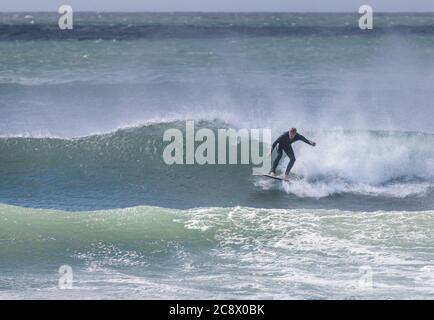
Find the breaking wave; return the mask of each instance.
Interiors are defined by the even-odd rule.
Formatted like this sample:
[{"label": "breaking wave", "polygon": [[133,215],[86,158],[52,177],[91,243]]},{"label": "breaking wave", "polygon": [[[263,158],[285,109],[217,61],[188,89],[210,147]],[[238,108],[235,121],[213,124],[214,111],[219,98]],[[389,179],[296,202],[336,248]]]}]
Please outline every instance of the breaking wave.
[{"label": "breaking wave", "polygon": [[[30,201],[33,195],[43,202],[53,197],[72,203],[74,197],[82,199],[87,197],[96,202],[104,195],[105,200],[112,197],[111,205],[126,206],[145,204],[183,208],[210,205],[249,205],[260,206],[264,193],[278,191],[300,198],[326,198],[341,195],[358,195],[388,198],[422,197],[432,191],[434,172],[434,135],[421,133],[369,131],[333,131],[307,132],[303,134],[318,142],[316,149],[299,142],[293,146],[298,160],[293,170],[294,178],[290,183],[281,183],[251,176],[252,165],[166,165],[162,160],[163,149],[168,143],[162,140],[164,130],[171,128],[185,129],[185,122],[177,121],[118,130],[112,133],[73,139],[12,137],[0,139],[1,202],[18,204],[11,199],[22,193],[22,199]],[[214,130],[230,126],[218,120],[212,122],[206,121],[197,122],[196,128],[206,127]],[[281,164],[282,171],[287,162],[286,158]],[[263,206],[271,206],[264,201]],[[126,204],[121,199],[128,199]]]}]

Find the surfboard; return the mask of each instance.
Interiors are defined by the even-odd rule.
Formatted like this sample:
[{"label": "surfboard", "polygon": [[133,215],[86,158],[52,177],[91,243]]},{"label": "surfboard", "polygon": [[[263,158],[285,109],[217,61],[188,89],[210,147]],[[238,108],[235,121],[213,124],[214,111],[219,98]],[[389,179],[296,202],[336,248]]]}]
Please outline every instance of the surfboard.
[{"label": "surfboard", "polygon": [[265,174],[262,176],[277,180],[284,181],[288,181],[286,180],[281,176],[275,176],[267,174]]},{"label": "surfboard", "polygon": [[282,181],[288,181],[286,180],[281,176],[275,176],[268,174],[258,174],[260,175],[256,175],[259,176],[267,177],[269,178]]}]

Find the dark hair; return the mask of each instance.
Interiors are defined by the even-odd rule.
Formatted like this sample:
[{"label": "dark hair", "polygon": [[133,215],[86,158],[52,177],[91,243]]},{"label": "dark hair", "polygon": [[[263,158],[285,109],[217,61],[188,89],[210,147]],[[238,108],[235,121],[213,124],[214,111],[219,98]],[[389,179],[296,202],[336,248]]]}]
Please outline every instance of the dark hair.
[{"label": "dark hair", "polygon": [[291,132],[297,133],[297,129],[295,128],[291,128],[290,131]]}]

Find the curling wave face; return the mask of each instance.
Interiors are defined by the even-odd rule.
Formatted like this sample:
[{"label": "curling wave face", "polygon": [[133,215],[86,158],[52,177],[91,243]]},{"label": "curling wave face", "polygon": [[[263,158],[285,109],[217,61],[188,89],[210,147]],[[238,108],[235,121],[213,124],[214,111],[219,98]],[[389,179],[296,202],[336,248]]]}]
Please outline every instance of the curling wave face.
[{"label": "curling wave face", "polygon": [[[319,144],[315,149],[300,143],[294,145],[297,161],[293,171],[296,176],[291,183],[282,183],[251,176],[252,165],[166,165],[162,159],[163,149],[168,143],[162,141],[164,131],[170,128],[184,129],[186,123],[180,121],[119,130],[109,134],[97,135],[75,139],[33,138],[0,138],[1,202],[19,205],[84,210],[142,205],[154,205],[177,208],[189,208],[201,206],[225,206],[240,205],[260,207],[311,207],[324,206],[334,208],[356,208],[364,210],[391,209],[401,206],[414,210],[432,209],[434,141],[433,134],[394,132],[366,131],[330,131],[308,132],[304,133]],[[230,126],[220,121],[200,121],[195,127],[216,129]],[[287,159],[280,164],[284,167]]]}]

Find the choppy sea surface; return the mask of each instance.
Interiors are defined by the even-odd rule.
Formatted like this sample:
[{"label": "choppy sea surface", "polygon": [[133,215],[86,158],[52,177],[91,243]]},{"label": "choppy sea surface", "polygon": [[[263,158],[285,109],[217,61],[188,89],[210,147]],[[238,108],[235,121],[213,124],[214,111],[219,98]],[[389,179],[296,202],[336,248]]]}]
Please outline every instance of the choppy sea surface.
[{"label": "choppy sea surface", "polygon": [[[434,86],[434,14],[376,14],[373,31],[359,30],[357,14],[221,13],[134,13],[75,13],[74,30],[59,31],[56,13],[0,13],[0,298],[72,299],[77,298],[123,298],[344,299],[430,299],[434,298]],[[183,130],[186,120],[195,120],[197,128],[271,129],[274,138],[292,126],[318,144],[314,149],[300,142],[294,145],[297,160],[293,172],[298,178],[289,184],[252,176],[250,165],[166,165],[162,159],[164,131],[173,127]],[[73,269],[73,288],[59,290],[59,268],[65,264]],[[283,171],[288,159],[278,168]]]}]

